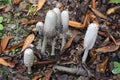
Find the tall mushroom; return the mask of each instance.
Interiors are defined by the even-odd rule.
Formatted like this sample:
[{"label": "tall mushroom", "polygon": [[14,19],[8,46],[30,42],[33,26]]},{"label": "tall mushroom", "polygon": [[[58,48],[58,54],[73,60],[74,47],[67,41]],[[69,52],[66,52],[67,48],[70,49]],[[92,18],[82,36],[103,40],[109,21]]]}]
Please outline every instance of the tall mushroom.
[{"label": "tall mushroom", "polygon": [[47,39],[50,38],[48,39],[53,39],[52,44],[52,48],[51,55],[54,55],[55,43],[55,39],[54,38],[56,33],[55,30],[56,32],[55,27],[57,23],[57,15],[53,10],[49,10],[46,15],[45,20],[43,33],[44,35],[44,39],[43,40],[41,53],[44,54],[45,54],[45,50],[47,43]]},{"label": "tall mushroom", "polygon": [[94,23],[90,23],[92,24],[89,24],[85,35],[84,42],[84,49],[85,49],[82,59],[82,63],[85,63],[88,55],[89,50],[92,49],[95,43],[97,36],[98,31],[99,27],[98,29],[98,24]]},{"label": "tall mushroom", "polygon": [[34,57],[33,50],[29,48],[25,50],[24,53],[24,63],[28,70],[28,74],[31,74],[31,68],[33,64],[34,60]]},{"label": "tall mushroom", "polygon": [[66,42],[66,33],[68,30],[69,18],[69,14],[68,10],[64,10],[63,12],[62,10],[61,16],[61,20],[63,28],[62,29],[62,42],[61,51],[64,46]]}]

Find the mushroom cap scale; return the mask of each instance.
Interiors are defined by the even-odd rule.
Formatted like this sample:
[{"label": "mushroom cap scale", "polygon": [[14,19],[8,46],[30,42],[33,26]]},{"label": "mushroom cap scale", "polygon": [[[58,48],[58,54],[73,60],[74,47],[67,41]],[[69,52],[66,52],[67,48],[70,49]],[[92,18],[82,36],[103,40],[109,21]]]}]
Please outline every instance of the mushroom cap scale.
[{"label": "mushroom cap scale", "polygon": [[50,37],[54,37],[55,35],[55,27],[57,23],[57,15],[53,10],[49,10],[46,15],[45,19],[44,28],[44,36]]},{"label": "mushroom cap scale", "polygon": [[34,57],[33,50],[29,48],[25,50],[24,53],[24,63],[26,67],[31,67],[32,66],[34,61]]},{"label": "mushroom cap scale", "polygon": [[69,18],[69,14],[68,10],[64,10],[63,12],[62,10],[61,17],[61,21],[63,28],[63,33],[68,31]]},{"label": "mushroom cap scale", "polygon": [[90,24],[89,24],[85,35],[84,42],[84,49],[88,49],[88,50],[92,48],[94,45],[96,40],[99,27],[98,26],[96,23],[92,23]]}]

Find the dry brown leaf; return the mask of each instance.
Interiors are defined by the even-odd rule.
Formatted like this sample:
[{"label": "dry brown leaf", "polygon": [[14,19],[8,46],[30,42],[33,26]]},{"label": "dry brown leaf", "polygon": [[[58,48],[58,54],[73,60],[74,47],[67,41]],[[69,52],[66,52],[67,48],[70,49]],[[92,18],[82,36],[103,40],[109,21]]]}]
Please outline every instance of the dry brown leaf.
[{"label": "dry brown leaf", "polygon": [[0,64],[4,66],[9,66],[7,67],[13,68],[15,66],[13,64],[6,61],[2,58],[0,58]]},{"label": "dry brown leaf", "polygon": [[22,48],[21,52],[25,50],[33,41],[35,37],[35,35],[33,34],[31,34],[25,39],[24,44]]},{"label": "dry brown leaf", "polygon": [[13,4],[18,4],[23,0],[13,0]]},{"label": "dry brown leaf", "polygon": [[119,49],[119,46],[115,45],[110,45],[106,46],[96,49],[96,52],[105,53],[109,52],[113,52]]},{"label": "dry brown leaf", "polygon": [[51,70],[49,71],[45,74],[45,76],[43,80],[50,80],[51,75],[53,71]]},{"label": "dry brown leaf", "polygon": [[90,14],[87,12],[85,17],[83,23],[82,27],[84,28],[87,27],[88,21],[90,17]]},{"label": "dry brown leaf", "polygon": [[21,23],[21,25],[25,25],[32,24],[36,23],[40,21],[41,22],[45,20],[31,20],[26,22]]},{"label": "dry brown leaf", "polygon": [[43,76],[40,74],[36,75],[31,79],[33,80],[37,80]]},{"label": "dry brown leaf", "polygon": [[9,52],[16,49],[17,48],[21,46],[23,46],[24,42],[24,41],[21,42],[15,45],[10,47],[10,48],[5,49],[5,52]]},{"label": "dry brown leaf", "polygon": [[102,63],[98,64],[97,65],[98,71],[101,73],[105,73],[107,65],[109,58],[110,57],[106,57],[106,58]]},{"label": "dry brown leaf", "polygon": [[96,9],[95,9],[90,6],[89,6],[94,13],[100,17],[104,19],[107,19],[107,16],[106,16],[100,12]]},{"label": "dry brown leaf", "polygon": [[63,48],[63,50],[69,48],[71,45],[73,41],[77,35],[78,34],[76,34],[72,36],[68,41]]},{"label": "dry brown leaf", "polygon": [[37,7],[37,11],[41,9],[45,3],[47,1],[45,0],[39,0],[38,3]]},{"label": "dry brown leaf", "polygon": [[2,51],[3,53],[6,48],[9,41],[11,37],[10,35],[6,36],[1,42],[1,45]]},{"label": "dry brown leaf", "polygon": [[109,36],[112,41],[113,41],[116,46],[117,44],[117,43],[114,37],[110,34]]},{"label": "dry brown leaf", "polygon": [[7,6],[3,5],[1,7],[0,5],[0,10],[5,8]]},{"label": "dry brown leaf", "polygon": [[82,28],[81,24],[82,26],[82,24],[78,22],[74,21],[69,21],[69,26],[71,26],[77,28]]},{"label": "dry brown leaf", "polygon": [[92,8],[96,9],[96,0],[92,0]]}]

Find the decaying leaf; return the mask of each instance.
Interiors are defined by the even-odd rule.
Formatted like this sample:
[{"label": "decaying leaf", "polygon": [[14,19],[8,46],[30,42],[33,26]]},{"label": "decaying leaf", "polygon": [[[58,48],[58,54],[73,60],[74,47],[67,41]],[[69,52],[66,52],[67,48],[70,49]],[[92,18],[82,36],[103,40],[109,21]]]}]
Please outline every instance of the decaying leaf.
[{"label": "decaying leaf", "polygon": [[96,49],[96,52],[102,53],[113,52],[119,49],[119,46],[117,45],[112,45],[114,44],[106,46]]},{"label": "decaying leaf", "polygon": [[114,12],[118,9],[120,9],[120,6],[115,6],[117,7],[113,7],[109,9],[108,9],[106,13],[109,15],[113,13],[116,13]]},{"label": "decaying leaf", "polygon": [[70,47],[73,41],[77,35],[77,33],[75,33],[68,41],[65,45],[62,50],[62,53],[68,48]]},{"label": "decaying leaf", "polygon": [[21,25],[25,25],[32,24],[39,22],[39,21],[42,22],[44,20],[32,20],[25,22],[21,23]]},{"label": "decaying leaf", "polygon": [[13,4],[18,4],[23,0],[13,0]]},{"label": "decaying leaf", "polygon": [[107,16],[106,16],[100,12],[96,9],[95,9],[90,6],[89,6],[94,13],[100,17],[104,19],[107,19]]},{"label": "decaying leaf", "polygon": [[39,0],[38,3],[37,7],[37,11],[41,9],[45,3],[47,1],[45,0]]},{"label": "decaying leaf", "polygon": [[33,34],[31,34],[25,39],[24,44],[22,48],[21,52],[25,50],[33,41],[35,37],[35,35]]},{"label": "decaying leaf", "polygon": [[51,70],[49,71],[45,74],[45,76],[43,80],[50,80],[51,75],[53,71]]},{"label": "decaying leaf", "polygon": [[87,27],[88,21],[90,17],[90,14],[87,12],[85,17],[83,23],[82,27],[84,28]]},{"label": "decaying leaf", "polygon": [[24,41],[21,42],[15,45],[10,47],[10,48],[5,49],[4,53],[5,52],[9,52],[16,49],[17,48],[21,46],[23,46],[24,42]]},{"label": "decaying leaf", "polygon": [[7,6],[3,5],[1,7],[0,5],[0,10],[5,8]]},{"label": "decaying leaf", "polygon": [[82,26],[82,24],[78,22],[74,21],[69,21],[69,26],[71,26],[77,28],[82,28],[81,24]]},{"label": "decaying leaf", "polygon": [[97,65],[98,70],[99,69],[98,71],[101,73],[105,73],[107,65],[109,58],[110,57],[106,57],[106,58],[102,63],[98,64]]},{"label": "decaying leaf", "polygon": [[31,79],[33,80],[37,80],[43,76],[40,74],[36,75]]},{"label": "decaying leaf", "polygon": [[6,48],[9,41],[11,37],[10,35],[6,36],[1,42],[1,45],[2,51],[3,53]]},{"label": "decaying leaf", "polygon": [[0,58],[0,64],[4,66],[9,66],[7,67],[13,68],[15,66],[13,64],[6,61],[2,58]]},{"label": "decaying leaf", "polygon": [[92,8],[96,9],[96,0],[92,0]]}]

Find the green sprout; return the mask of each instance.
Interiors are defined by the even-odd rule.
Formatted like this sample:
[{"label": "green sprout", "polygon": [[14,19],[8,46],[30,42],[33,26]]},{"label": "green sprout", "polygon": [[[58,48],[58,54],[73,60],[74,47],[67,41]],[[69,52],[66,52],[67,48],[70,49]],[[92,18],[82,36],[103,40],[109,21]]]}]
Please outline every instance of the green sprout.
[{"label": "green sprout", "polygon": [[114,69],[112,71],[113,74],[119,74],[120,72],[120,63],[116,61],[113,62],[114,66]]}]

